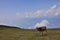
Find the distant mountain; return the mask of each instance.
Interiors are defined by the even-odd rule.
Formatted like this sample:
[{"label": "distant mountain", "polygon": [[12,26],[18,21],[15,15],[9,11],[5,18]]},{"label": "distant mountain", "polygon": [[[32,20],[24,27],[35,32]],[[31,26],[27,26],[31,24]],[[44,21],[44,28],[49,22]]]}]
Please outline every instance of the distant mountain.
[{"label": "distant mountain", "polygon": [[21,28],[14,26],[10,26],[4,25],[0,25],[0,27],[12,28],[17,28],[21,29]]}]

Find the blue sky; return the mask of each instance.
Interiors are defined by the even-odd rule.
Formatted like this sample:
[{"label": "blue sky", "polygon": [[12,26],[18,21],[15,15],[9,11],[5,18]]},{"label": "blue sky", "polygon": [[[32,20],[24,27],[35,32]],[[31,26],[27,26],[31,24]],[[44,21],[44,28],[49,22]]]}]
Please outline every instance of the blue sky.
[{"label": "blue sky", "polygon": [[60,28],[60,0],[0,0],[0,25],[3,24],[3,25],[7,25],[18,26],[24,28],[36,28],[38,26],[47,26],[49,28]]}]

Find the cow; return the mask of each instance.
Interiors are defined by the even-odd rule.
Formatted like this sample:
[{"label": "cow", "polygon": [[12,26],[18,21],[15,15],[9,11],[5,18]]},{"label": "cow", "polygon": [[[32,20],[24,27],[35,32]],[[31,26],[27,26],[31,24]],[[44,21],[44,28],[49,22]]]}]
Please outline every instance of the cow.
[{"label": "cow", "polygon": [[42,37],[43,35],[43,31],[46,31],[47,32],[46,26],[41,26],[43,27],[36,27],[36,29],[40,32],[42,32]]}]

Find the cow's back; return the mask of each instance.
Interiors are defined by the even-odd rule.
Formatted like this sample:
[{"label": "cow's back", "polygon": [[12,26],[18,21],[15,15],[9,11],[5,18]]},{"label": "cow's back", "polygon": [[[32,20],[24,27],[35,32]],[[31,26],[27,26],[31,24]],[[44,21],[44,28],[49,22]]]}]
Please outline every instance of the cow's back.
[{"label": "cow's back", "polygon": [[39,31],[45,31],[46,29],[45,25],[44,27],[37,27],[36,29]]}]

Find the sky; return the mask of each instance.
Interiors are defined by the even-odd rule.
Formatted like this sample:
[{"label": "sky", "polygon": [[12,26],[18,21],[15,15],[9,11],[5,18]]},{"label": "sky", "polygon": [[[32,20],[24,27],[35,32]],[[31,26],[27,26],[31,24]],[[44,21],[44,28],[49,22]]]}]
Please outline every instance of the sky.
[{"label": "sky", "polygon": [[16,26],[20,28],[24,28],[33,29],[37,27],[43,26],[47,26],[47,28],[60,28],[60,0],[0,0],[0,25],[7,25],[12,26]]}]

